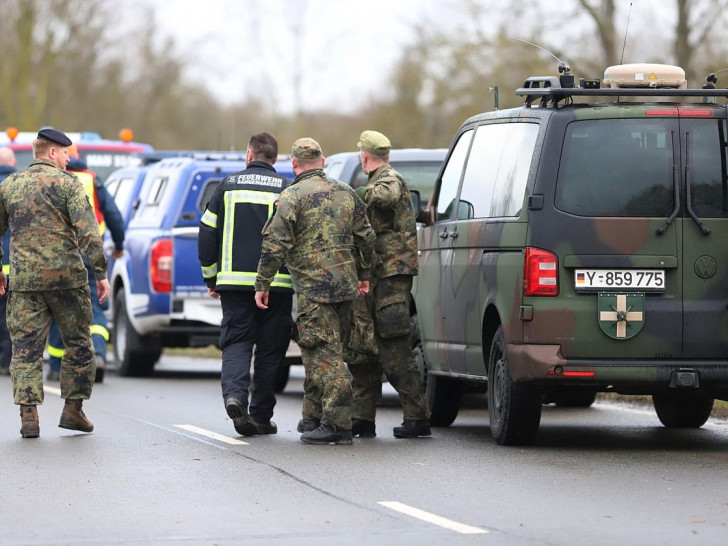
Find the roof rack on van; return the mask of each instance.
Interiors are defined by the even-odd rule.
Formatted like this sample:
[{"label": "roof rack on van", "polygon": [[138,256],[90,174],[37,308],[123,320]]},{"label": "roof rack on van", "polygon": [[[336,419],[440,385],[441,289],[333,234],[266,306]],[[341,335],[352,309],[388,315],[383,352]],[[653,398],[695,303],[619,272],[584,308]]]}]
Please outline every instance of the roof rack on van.
[{"label": "roof rack on van", "polygon": [[623,96],[644,97],[662,97],[666,96],[689,97],[728,97],[728,89],[705,88],[701,89],[687,89],[683,70],[678,67],[656,64],[629,64],[609,67],[605,72],[604,80],[580,78],[578,87],[562,85],[560,78],[555,76],[543,76],[529,77],[521,88],[516,89],[516,95],[526,97],[525,106],[530,108],[534,100],[540,99],[541,106],[549,106],[558,107],[559,102],[564,101],[569,103],[572,96],[586,96],[617,97]]}]

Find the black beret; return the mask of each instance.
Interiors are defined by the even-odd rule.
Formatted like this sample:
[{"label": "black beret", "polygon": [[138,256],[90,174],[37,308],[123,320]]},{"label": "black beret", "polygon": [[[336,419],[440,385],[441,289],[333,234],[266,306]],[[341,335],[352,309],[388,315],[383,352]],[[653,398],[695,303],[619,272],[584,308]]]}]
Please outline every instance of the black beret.
[{"label": "black beret", "polygon": [[60,131],[56,130],[52,128],[42,128],[38,133],[37,138],[47,140],[53,142],[62,146],[70,146],[72,142],[65,134]]}]

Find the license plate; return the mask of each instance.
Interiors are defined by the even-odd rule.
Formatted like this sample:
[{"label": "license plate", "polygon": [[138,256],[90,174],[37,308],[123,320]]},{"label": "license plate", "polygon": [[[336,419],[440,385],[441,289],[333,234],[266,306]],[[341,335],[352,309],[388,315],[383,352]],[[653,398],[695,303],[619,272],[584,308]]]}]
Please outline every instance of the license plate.
[{"label": "license plate", "polygon": [[587,291],[609,289],[651,291],[665,291],[665,271],[656,269],[576,269],[575,274],[575,291]]}]

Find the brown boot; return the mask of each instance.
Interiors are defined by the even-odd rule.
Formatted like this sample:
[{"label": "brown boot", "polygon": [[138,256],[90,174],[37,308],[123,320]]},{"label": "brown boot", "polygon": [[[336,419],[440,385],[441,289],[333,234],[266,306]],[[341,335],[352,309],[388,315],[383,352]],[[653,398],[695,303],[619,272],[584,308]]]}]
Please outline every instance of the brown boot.
[{"label": "brown boot", "polygon": [[20,405],[21,427],[20,431],[23,438],[35,438],[39,437],[39,420],[36,405]]},{"label": "brown boot", "polygon": [[58,427],[86,432],[92,432],[94,428],[93,424],[86,417],[82,409],[83,400],[79,399],[66,399]]}]

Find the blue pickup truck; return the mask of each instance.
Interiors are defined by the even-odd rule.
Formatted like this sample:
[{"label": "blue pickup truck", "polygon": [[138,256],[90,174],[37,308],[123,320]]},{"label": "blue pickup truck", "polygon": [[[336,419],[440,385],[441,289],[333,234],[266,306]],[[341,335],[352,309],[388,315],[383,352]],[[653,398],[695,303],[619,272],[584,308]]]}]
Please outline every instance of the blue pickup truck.
[{"label": "blue pickup truck", "polygon": [[[244,157],[239,154],[194,153],[186,157],[165,158],[149,165],[117,171],[106,182],[128,222],[125,241],[125,255],[109,265],[109,278],[111,286],[110,311],[113,318],[112,342],[120,376],[150,375],[164,347],[192,347],[218,343],[222,315],[219,301],[209,297],[202,276],[197,254],[198,229],[201,216],[216,187],[227,175],[245,168]],[[276,163],[277,170],[285,176],[293,178],[290,161],[284,159]]]}]

